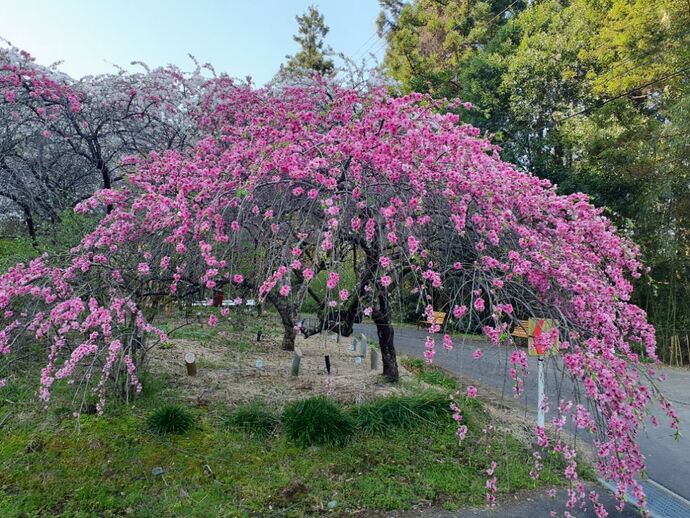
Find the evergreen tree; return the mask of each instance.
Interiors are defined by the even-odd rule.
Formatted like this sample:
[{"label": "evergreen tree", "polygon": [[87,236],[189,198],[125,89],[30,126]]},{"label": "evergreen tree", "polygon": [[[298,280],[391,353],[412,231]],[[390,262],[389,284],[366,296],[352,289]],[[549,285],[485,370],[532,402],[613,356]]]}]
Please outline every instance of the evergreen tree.
[{"label": "evergreen tree", "polygon": [[281,67],[280,75],[295,76],[303,76],[317,73],[326,76],[333,74],[334,70],[334,62],[329,57],[333,52],[331,48],[325,45],[324,40],[329,31],[329,27],[325,23],[324,18],[316,6],[312,5],[308,8],[307,12],[300,16],[296,16],[298,27],[298,32],[293,38],[302,48],[293,56],[287,55],[287,64]]},{"label": "evergreen tree", "polygon": [[[561,192],[583,191],[591,195],[597,205],[609,207],[618,223],[633,233],[652,269],[635,296],[657,326],[672,333],[690,328],[690,309],[682,302],[690,296],[690,196],[687,167],[690,154],[687,137],[690,108],[690,13],[684,0],[610,0],[603,2],[588,0],[497,1],[477,0],[410,0],[387,26],[386,70],[404,92],[423,91],[439,97],[459,98],[475,105],[471,110],[462,110],[462,119],[480,128],[502,146],[502,157],[537,175],[558,183]],[[383,2],[382,20],[390,18],[392,0]]]}]

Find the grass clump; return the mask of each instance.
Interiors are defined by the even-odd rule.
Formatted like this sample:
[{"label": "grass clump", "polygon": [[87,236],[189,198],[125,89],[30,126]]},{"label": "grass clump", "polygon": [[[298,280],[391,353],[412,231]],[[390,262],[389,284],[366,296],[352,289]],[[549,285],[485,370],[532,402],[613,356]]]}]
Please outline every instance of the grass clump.
[{"label": "grass clump", "polygon": [[455,390],[457,387],[457,382],[453,377],[443,370],[437,367],[428,365],[422,360],[417,358],[403,358],[401,363],[404,367],[414,374],[416,379],[430,385],[438,386],[450,390]]},{"label": "grass clump", "polygon": [[254,402],[249,404],[240,406],[228,415],[227,423],[231,426],[254,436],[265,438],[275,434],[279,427],[280,423],[280,419],[261,402]]},{"label": "grass clump", "polygon": [[166,434],[184,434],[190,431],[194,424],[194,415],[188,410],[180,405],[169,404],[159,408],[148,418],[147,423],[148,428],[155,433],[163,435]]},{"label": "grass clump", "polygon": [[354,420],[358,429],[366,433],[383,433],[391,429],[406,429],[425,424],[436,424],[443,418],[449,418],[449,400],[441,394],[431,393],[414,396],[407,396],[389,397],[375,400],[371,402],[355,406],[351,411]]},{"label": "grass clump", "polygon": [[322,445],[344,445],[350,439],[355,427],[353,419],[347,414],[334,402],[324,397],[315,397],[291,403],[286,406],[282,416],[282,420],[285,432],[289,439],[303,446]]}]

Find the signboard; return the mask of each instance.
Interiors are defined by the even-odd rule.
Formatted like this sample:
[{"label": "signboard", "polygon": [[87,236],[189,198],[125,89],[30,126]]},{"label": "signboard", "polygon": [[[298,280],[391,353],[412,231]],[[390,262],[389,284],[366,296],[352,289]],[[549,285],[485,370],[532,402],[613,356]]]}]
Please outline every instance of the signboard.
[{"label": "signboard", "polygon": [[[555,343],[550,345],[546,351],[544,349],[546,344],[540,344],[540,347],[535,346],[535,339],[554,328],[553,321],[550,319],[536,318],[529,318],[528,323],[528,354],[532,356],[540,356],[546,354],[552,354],[558,351],[558,338]],[[537,342],[541,342],[538,339]]]}]

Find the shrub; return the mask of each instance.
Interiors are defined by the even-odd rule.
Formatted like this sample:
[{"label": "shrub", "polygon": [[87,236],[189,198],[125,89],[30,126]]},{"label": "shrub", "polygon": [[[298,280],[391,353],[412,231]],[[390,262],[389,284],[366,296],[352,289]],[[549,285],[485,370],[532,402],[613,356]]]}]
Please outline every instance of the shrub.
[{"label": "shrub", "polygon": [[289,439],[303,446],[320,445],[341,445],[347,442],[354,430],[354,423],[351,417],[342,410],[335,402],[323,397],[316,397],[287,404],[282,417],[285,431]]},{"label": "shrub", "polygon": [[366,433],[380,433],[393,428],[409,428],[423,424],[438,423],[441,418],[449,418],[449,401],[446,396],[434,393],[411,396],[388,397],[355,406],[351,412],[357,428]]},{"label": "shrub", "polygon": [[147,423],[150,430],[159,434],[184,434],[191,430],[194,423],[194,416],[190,411],[178,405],[170,404],[157,409],[148,419]]},{"label": "shrub", "polygon": [[261,402],[254,402],[237,408],[230,414],[227,420],[228,424],[242,430],[248,434],[263,437],[267,437],[275,433],[280,424],[280,419]]}]

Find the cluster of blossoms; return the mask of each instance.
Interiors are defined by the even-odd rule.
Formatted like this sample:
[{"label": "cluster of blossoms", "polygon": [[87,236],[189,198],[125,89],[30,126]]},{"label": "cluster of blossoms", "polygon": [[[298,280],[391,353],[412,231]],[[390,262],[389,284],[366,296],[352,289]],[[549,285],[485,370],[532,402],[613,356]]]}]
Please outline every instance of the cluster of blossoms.
[{"label": "cluster of blossoms", "polygon": [[[655,338],[642,310],[630,303],[631,280],[642,272],[637,248],[617,232],[610,222],[580,194],[561,197],[550,183],[521,172],[500,159],[499,149],[452,113],[453,103],[441,103],[419,93],[393,99],[380,89],[365,93],[321,85],[283,90],[280,95],[239,85],[221,85],[199,124],[208,133],[189,154],[172,151],[131,159],[132,172],[122,190],[100,194],[79,207],[89,211],[106,202],[111,208],[97,229],[82,240],[70,267],[48,269],[44,260],[14,270],[0,280],[0,311],[6,311],[0,351],[11,352],[19,334],[38,330],[47,319],[51,328],[90,332],[91,306],[64,319],[60,304],[73,299],[78,271],[108,284],[98,305],[112,313],[112,300],[127,299],[133,329],[152,330],[141,308],[159,296],[182,297],[185,287],[203,284],[272,303],[281,315],[287,342],[297,334],[299,310],[314,279],[324,280],[333,307],[323,300],[324,325],[342,325],[364,311],[370,312],[378,328],[385,370],[395,358],[390,320],[390,300],[396,288],[416,293],[434,332],[442,327],[433,323],[433,308],[453,314],[447,325],[479,326],[492,343],[499,344],[519,316],[541,315],[554,321],[563,364],[577,384],[582,384],[600,422],[595,426],[581,408],[561,404],[556,425],[568,418],[592,431],[600,431],[598,468],[603,477],[618,481],[620,489],[639,488],[633,477],[645,466],[635,438],[653,400],[659,398],[674,427],[678,423],[674,412],[648,380],[655,374],[642,364],[632,345],[640,344],[655,359]],[[514,353],[512,374],[517,391],[521,389],[526,362],[523,353]],[[574,455],[559,438],[552,443],[541,429],[544,442],[568,457],[568,474],[574,473]],[[64,348],[56,344],[49,348],[49,369],[41,388],[50,390],[50,375]],[[352,285],[344,286],[343,268],[356,253],[360,258]],[[80,351],[107,350],[112,344],[103,333]],[[425,359],[433,360],[435,341],[426,343]],[[487,487],[493,496],[496,480],[491,467]],[[11,316],[19,306],[30,308],[23,316]]]},{"label": "cluster of blossoms", "polygon": [[38,106],[39,114],[44,115],[48,114],[47,104],[66,100],[73,112],[78,112],[81,107],[79,96],[67,84],[67,76],[55,73],[53,69],[37,65],[31,55],[25,51],[21,51],[12,47],[2,47],[0,51],[0,93],[3,100],[10,104],[16,103],[24,96],[44,101],[46,105]]}]

